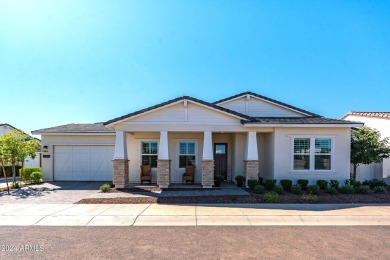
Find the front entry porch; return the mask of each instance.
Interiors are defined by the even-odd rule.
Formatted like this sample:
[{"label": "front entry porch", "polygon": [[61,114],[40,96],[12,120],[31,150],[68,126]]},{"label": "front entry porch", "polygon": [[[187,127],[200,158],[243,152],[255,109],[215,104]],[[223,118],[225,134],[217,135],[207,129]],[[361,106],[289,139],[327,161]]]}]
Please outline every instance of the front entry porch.
[{"label": "front entry porch", "polygon": [[235,176],[240,175],[246,176],[246,180],[258,179],[259,171],[264,168],[260,163],[264,164],[264,154],[263,133],[252,132],[230,133],[206,131],[200,132],[169,132],[165,131],[155,132],[135,132],[116,131],[115,155],[113,160],[114,168],[113,180],[116,187],[122,188],[131,185],[136,185],[140,182],[139,175],[140,164],[151,165],[152,171],[152,182],[156,183],[161,188],[166,188],[181,183],[183,174],[187,165],[195,165],[195,183],[200,184],[202,188],[213,188],[215,175],[222,175],[226,181],[234,181]]}]

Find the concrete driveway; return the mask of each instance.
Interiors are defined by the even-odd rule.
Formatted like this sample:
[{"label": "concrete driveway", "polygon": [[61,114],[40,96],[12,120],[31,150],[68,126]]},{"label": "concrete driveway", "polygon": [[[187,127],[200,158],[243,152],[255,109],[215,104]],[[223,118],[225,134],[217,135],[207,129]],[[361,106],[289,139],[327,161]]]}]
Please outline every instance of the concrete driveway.
[{"label": "concrete driveway", "polygon": [[46,203],[63,204],[71,204],[76,202],[84,198],[88,197],[92,197],[96,196],[99,192],[99,187],[103,184],[108,182],[72,182],[59,181],[55,182],[48,182],[41,184],[24,187],[23,189],[17,190],[12,190],[9,196],[6,191],[4,192],[0,192],[0,204],[9,203],[16,204],[36,204],[34,203],[42,204]]}]

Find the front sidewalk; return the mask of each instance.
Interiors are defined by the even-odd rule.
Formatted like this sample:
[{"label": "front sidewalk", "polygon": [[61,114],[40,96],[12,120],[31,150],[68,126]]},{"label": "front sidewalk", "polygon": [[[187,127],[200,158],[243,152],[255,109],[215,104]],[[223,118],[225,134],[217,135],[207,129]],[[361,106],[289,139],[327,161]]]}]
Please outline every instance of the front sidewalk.
[{"label": "front sidewalk", "polygon": [[223,226],[227,225],[254,226],[277,226],[281,225],[298,226],[334,226],[343,225],[347,226],[372,225],[390,225],[390,205],[344,204],[250,204],[208,205],[184,205],[135,204],[5,204],[0,204],[0,222],[2,226]]}]

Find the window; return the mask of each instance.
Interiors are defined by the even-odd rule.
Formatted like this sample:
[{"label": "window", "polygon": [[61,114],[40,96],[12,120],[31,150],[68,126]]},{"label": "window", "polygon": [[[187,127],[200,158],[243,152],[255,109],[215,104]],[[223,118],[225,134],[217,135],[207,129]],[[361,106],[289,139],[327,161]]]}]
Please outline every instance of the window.
[{"label": "window", "polygon": [[153,168],[156,168],[157,166],[157,161],[158,145],[156,141],[143,141],[145,142],[141,142],[141,155],[142,165],[149,165]]},{"label": "window", "polygon": [[179,168],[185,168],[186,166],[195,165],[195,158],[196,160],[195,151],[195,142],[179,142]]},{"label": "window", "polygon": [[293,170],[301,170],[330,171],[332,168],[332,138],[294,138],[293,147]]}]

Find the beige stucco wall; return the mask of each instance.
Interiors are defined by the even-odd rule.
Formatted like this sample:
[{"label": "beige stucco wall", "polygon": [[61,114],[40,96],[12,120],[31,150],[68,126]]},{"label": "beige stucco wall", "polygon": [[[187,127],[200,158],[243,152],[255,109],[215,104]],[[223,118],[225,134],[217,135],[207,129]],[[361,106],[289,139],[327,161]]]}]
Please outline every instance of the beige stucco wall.
[{"label": "beige stucco wall", "polygon": [[[273,169],[274,167],[274,178],[279,180],[282,179],[290,179],[294,181],[301,179],[311,179],[310,183],[314,184],[315,180],[322,179],[326,180],[335,179],[343,182],[350,177],[350,129],[344,128],[299,128],[275,128],[275,135],[274,158]],[[291,165],[292,159],[292,137],[298,137],[332,137],[334,141],[333,150],[333,155],[334,171],[329,173],[309,172],[310,173],[296,172],[292,171]]]},{"label": "beige stucco wall", "polygon": [[53,180],[54,174],[54,147],[57,145],[115,145],[115,135],[41,135],[41,147],[48,146],[48,152],[42,152],[42,155],[50,155],[50,158],[42,158],[42,171],[46,180],[49,181]]}]

